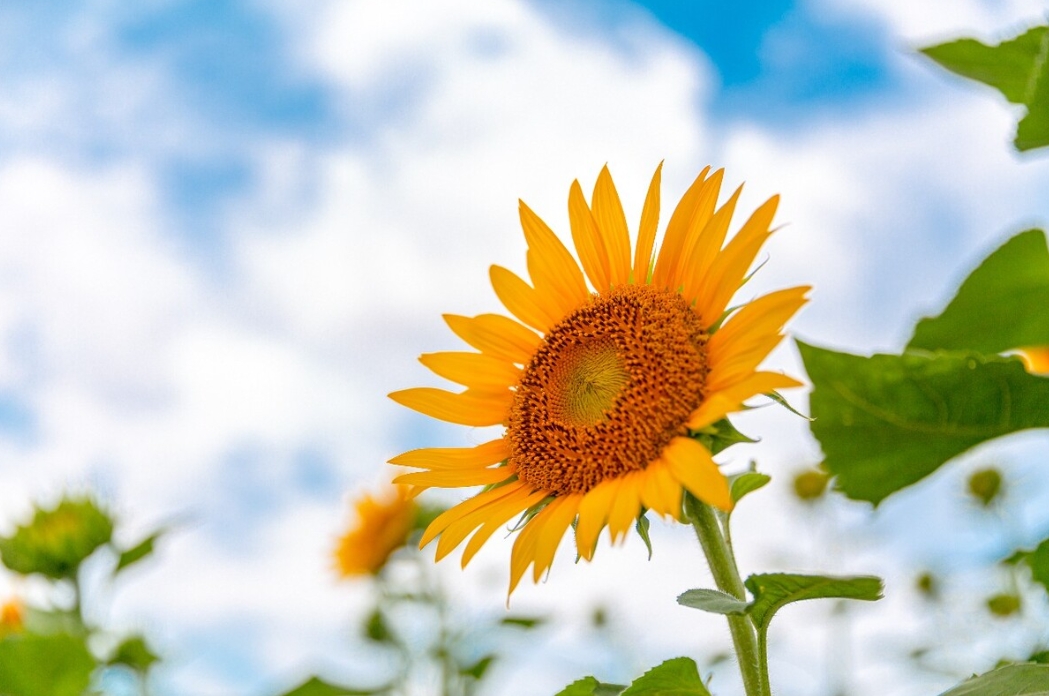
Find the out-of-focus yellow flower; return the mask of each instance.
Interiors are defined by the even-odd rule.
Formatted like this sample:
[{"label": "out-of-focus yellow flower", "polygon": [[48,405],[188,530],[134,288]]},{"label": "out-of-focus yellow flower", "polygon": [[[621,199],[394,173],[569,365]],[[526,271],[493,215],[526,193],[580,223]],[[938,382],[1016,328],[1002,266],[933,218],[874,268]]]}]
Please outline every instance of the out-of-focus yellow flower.
[{"label": "out-of-focus yellow flower", "polygon": [[405,545],[414,525],[417,507],[410,494],[408,486],[397,486],[382,498],[367,494],[360,496],[354,503],[356,514],[355,519],[344,535],[340,537],[335,553],[336,570],[343,577],[376,574],[383,568],[391,554],[397,549]]},{"label": "out-of-focus yellow flower", "polygon": [[24,610],[21,601],[17,599],[11,599],[0,605],[0,637],[14,633],[22,632],[24,625]]},{"label": "out-of-focus yellow flower", "polygon": [[1019,356],[1023,362],[1028,372],[1039,374],[1049,374],[1049,346],[1044,347],[1029,347],[1019,349]]}]

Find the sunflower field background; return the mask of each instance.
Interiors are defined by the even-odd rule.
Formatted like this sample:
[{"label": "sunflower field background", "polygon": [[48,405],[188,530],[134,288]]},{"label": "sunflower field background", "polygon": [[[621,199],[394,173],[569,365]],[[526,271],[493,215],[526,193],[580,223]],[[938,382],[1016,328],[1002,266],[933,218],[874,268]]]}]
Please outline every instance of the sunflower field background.
[{"label": "sunflower field background", "polygon": [[0,526],[0,694],[325,695],[352,693],[497,694],[612,693],[658,664],[687,682],[689,656],[712,694],[742,694],[724,618],[674,601],[687,590],[714,587],[690,529],[660,520],[578,564],[564,542],[548,578],[506,594],[513,536],[496,532],[467,568],[413,548],[423,527],[466,495],[433,490],[410,502],[389,489],[391,457],[419,447],[478,445],[490,436],[411,413],[385,397],[398,389],[444,385],[416,362],[418,354],[462,349],[440,316],[502,312],[486,276],[492,263],[526,273],[518,198],[567,240],[571,181],[589,191],[607,163],[635,235],[651,173],[661,161],[665,217],[704,165],[726,169],[723,197],[745,181],[738,208],[748,213],[778,193],[777,230],[762,251],[746,299],[787,287],[814,286],[765,368],[806,379],[809,389],[783,392],[803,418],[773,404],[741,413],[732,423],[760,442],[731,447],[717,461],[770,476],[733,514],[733,539],[743,575],[778,572],[882,577],[879,602],[807,601],[783,609],[770,630],[769,668],[777,694],[934,696],[1001,664],[1032,663],[1007,677],[1015,694],[1049,690],[1039,666],[1049,660],[1049,477],[1047,473],[1049,260],[1043,231],[1049,223],[1049,35],[1044,2],[857,0],[766,0],[746,5],[614,0],[451,2],[340,0],[205,2],[0,4]]}]

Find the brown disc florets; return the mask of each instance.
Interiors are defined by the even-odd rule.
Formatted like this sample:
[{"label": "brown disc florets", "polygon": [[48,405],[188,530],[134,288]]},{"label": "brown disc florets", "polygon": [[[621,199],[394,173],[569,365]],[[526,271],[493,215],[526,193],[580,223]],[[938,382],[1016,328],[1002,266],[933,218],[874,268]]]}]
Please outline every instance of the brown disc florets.
[{"label": "brown disc florets", "polygon": [[511,461],[521,481],[554,494],[583,493],[605,480],[645,468],[675,436],[686,434],[685,422],[702,402],[708,370],[706,348],[708,336],[697,315],[678,293],[643,285],[622,285],[591,299],[551,329],[524,371],[511,408],[507,436],[511,446]]}]

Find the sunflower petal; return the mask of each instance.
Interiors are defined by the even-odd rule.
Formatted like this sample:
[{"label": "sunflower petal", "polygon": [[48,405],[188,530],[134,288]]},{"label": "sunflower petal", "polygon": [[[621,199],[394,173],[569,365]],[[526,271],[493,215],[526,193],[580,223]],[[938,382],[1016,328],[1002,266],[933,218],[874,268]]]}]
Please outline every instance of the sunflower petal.
[{"label": "sunflower petal", "polygon": [[715,423],[730,413],[740,410],[747,399],[760,394],[765,394],[776,390],[804,386],[801,382],[780,373],[766,372],[757,372],[729,388],[717,392],[708,397],[692,415],[686,424],[689,428],[696,430]]},{"label": "sunflower petal", "polygon": [[684,437],[676,437],[663,451],[662,458],[668,466],[672,475],[691,493],[701,501],[725,511],[731,511],[733,504],[727,480],[713,460],[709,451],[693,439]]},{"label": "sunflower petal", "polygon": [[629,532],[631,526],[636,520],[640,511],[640,487],[643,480],[640,471],[621,477],[618,490],[609,513],[608,525],[612,542],[615,543]]},{"label": "sunflower petal", "polygon": [[682,259],[686,241],[691,230],[701,231],[714,209],[720,188],[723,173],[720,169],[707,179],[708,167],[706,167],[681,199],[670,218],[657,258],[651,283],[657,287],[677,290],[680,283],[679,269],[682,265]]},{"label": "sunflower petal", "polygon": [[519,583],[527,569],[535,560],[537,547],[543,532],[543,526],[531,524],[535,521],[534,519],[525,525],[518,535],[512,547],[510,564],[511,568],[510,581],[508,596],[512,593]]},{"label": "sunflower petal", "polygon": [[481,353],[463,352],[442,352],[421,355],[419,359],[422,364],[439,376],[468,387],[490,390],[514,386],[519,380],[521,370],[510,362]]},{"label": "sunflower petal", "polygon": [[535,264],[536,270],[556,291],[559,295],[571,301],[576,306],[587,299],[589,293],[581,270],[569,251],[553,232],[523,201],[519,201],[519,216],[529,250],[534,253],[537,261],[529,266],[534,281],[538,282],[531,267]]},{"label": "sunflower petal", "polygon": [[425,487],[439,487],[446,488],[480,486],[503,482],[516,473],[511,467],[497,467],[491,468],[448,470],[435,470],[413,472],[399,475],[393,479],[393,483]]},{"label": "sunflower petal", "polygon": [[420,540],[419,547],[423,548],[452,524],[471,514],[486,505],[510,495],[514,495],[525,487],[522,482],[514,482],[507,485],[485,491],[450,508],[439,515],[428,525]]},{"label": "sunflower petal", "polygon": [[603,238],[609,259],[610,281],[613,286],[629,283],[631,267],[629,231],[619,196],[606,164],[602,169],[595,184],[592,201],[593,214]]},{"label": "sunflower petal", "polygon": [[610,286],[611,280],[608,253],[593,214],[587,204],[578,181],[574,181],[570,190],[568,207],[570,224],[573,241],[585,272],[595,290],[600,293],[606,292]]},{"label": "sunflower petal", "polygon": [[527,363],[541,343],[541,337],[523,325],[505,316],[494,314],[484,314],[474,317],[446,314],[442,316],[453,332],[471,346],[490,356],[504,359],[512,363],[521,364]]},{"label": "sunflower petal", "polygon": [[454,521],[441,532],[435,556],[438,561],[445,557],[479,527],[493,520],[503,520],[496,523],[496,527],[528,508],[525,502],[531,496],[529,488],[523,485],[515,486],[509,484],[503,488],[512,488],[512,491],[505,496],[489,502]]},{"label": "sunflower petal", "polygon": [[460,393],[449,392],[441,389],[426,387],[419,387],[397,391],[389,394],[389,398],[406,407],[437,419],[462,425],[482,427],[502,424],[508,416],[514,393],[507,389],[502,391],[478,391],[470,390]]},{"label": "sunflower petal", "polygon": [[648,508],[659,514],[676,518],[680,516],[681,506],[681,487],[673,478],[669,471],[665,462],[661,459],[657,459],[649,464],[644,471],[643,481],[641,489],[641,502]]},{"label": "sunflower petal", "polygon": [[409,451],[396,456],[388,462],[400,466],[407,466],[435,470],[484,467],[505,461],[510,455],[510,445],[503,437],[475,447],[465,448],[423,448]]},{"label": "sunflower petal", "polygon": [[538,582],[544,572],[551,567],[557,549],[568,528],[577,514],[582,495],[575,494],[558,497],[539,513],[529,524],[540,524],[542,528],[534,555],[534,581]]},{"label": "sunflower petal", "polygon": [[656,169],[651,181],[645,200],[642,211],[634,260],[633,275],[634,282],[638,284],[647,284],[652,262],[653,248],[658,225],[660,210],[660,190],[662,161]]},{"label": "sunflower petal", "polygon": [[497,508],[494,508],[486,513],[487,519],[477,532],[473,534],[464,550],[461,562],[463,569],[468,564],[494,532],[505,525],[514,517],[521,514],[546,497],[546,493],[541,491],[534,491],[522,500],[516,499],[509,501]]},{"label": "sunflower petal", "polygon": [[577,549],[581,557],[589,561],[593,558],[598,538],[607,520],[610,508],[619,487],[619,479],[610,479],[599,484],[583,495],[579,510],[579,519],[576,530],[576,537]]},{"label": "sunflower petal", "polygon": [[724,243],[737,202],[742,190],[741,185],[725,203],[713,215],[696,237],[692,246],[686,253],[687,260],[682,269],[682,295],[690,301],[698,295],[702,281],[708,274],[711,266],[717,257]]},{"label": "sunflower petal", "polygon": [[508,310],[525,324],[545,333],[560,318],[556,309],[543,302],[544,297],[514,273],[500,266],[494,265],[489,269],[491,282],[497,296]]}]

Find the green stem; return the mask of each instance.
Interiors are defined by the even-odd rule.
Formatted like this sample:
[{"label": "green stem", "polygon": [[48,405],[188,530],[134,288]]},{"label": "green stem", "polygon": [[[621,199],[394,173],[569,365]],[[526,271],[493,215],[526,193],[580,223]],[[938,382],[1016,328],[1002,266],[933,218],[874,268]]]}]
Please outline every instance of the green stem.
[{"label": "green stem", "polygon": [[[726,537],[713,509],[686,493],[685,511],[693,526],[706,557],[718,589],[745,601],[745,589]],[[747,615],[728,615],[728,621],[745,690],[747,696],[771,696],[764,656],[759,647],[758,637],[754,626]]]}]

